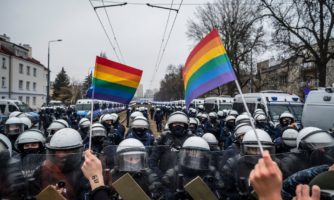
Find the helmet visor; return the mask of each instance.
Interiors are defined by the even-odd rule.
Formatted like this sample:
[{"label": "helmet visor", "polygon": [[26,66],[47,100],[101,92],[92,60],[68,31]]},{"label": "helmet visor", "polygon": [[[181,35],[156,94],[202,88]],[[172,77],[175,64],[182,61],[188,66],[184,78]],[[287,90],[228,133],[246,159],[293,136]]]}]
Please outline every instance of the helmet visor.
[{"label": "helmet visor", "polygon": [[205,151],[196,149],[181,149],[179,154],[180,156],[180,165],[191,169],[198,170],[207,170],[209,167],[210,160],[210,156],[209,151]]},{"label": "helmet visor", "polygon": [[[261,153],[260,149],[258,145],[243,145],[243,149],[242,147],[243,153],[245,155],[261,155]],[[265,150],[269,151],[270,154],[274,154],[275,152],[275,147],[272,145],[262,145],[264,151]]]},{"label": "helmet visor", "polygon": [[7,125],[6,126],[6,133],[9,135],[15,135],[19,134],[23,132],[23,125],[21,124],[9,124]]},{"label": "helmet visor", "polygon": [[138,152],[128,152],[120,153],[117,157],[117,161],[119,171],[130,172],[137,172],[142,170],[146,168],[146,153],[137,151]]}]

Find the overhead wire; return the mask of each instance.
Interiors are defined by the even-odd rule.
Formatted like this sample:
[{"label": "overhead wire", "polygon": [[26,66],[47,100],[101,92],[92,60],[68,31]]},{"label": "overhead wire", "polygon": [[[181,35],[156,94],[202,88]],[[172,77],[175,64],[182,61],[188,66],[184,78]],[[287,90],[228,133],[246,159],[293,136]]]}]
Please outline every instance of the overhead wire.
[{"label": "overhead wire", "polygon": [[[154,84],[152,84],[153,82],[155,77],[154,74],[158,71],[162,60],[166,50],[169,40],[171,36],[171,34],[173,30],[177,17],[179,12],[176,13],[178,14],[176,14],[170,30],[169,33],[169,34],[164,47],[159,61],[158,64],[158,65],[153,75],[153,78],[151,82],[151,86]],[[184,0],[181,0],[181,4],[180,2],[178,10],[179,11],[182,5],[183,1]]]},{"label": "overhead wire", "polygon": [[[171,12],[173,10],[169,10],[169,11],[166,23],[164,30],[163,36],[162,39],[159,50],[155,66],[154,71],[152,75],[151,81],[150,84],[151,86],[155,75],[154,73],[156,70],[158,66],[159,60],[161,53],[163,45],[165,40],[165,36],[167,31],[168,26]],[[174,7],[173,6],[174,0],[172,0],[171,5],[170,3],[170,8]]]},{"label": "overhead wire", "polygon": [[113,45],[111,40],[106,30],[106,29],[103,24],[100,18],[100,17],[94,8],[94,6],[91,1],[92,0],[89,0],[90,3],[100,23],[103,29],[106,36],[107,36],[109,43],[111,46],[115,54],[118,61],[121,62],[121,61],[117,53],[115,46]]},{"label": "overhead wire", "polygon": [[[112,32],[116,45],[116,47],[117,47],[121,58],[123,63],[125,63],[125,62],[122,52],[120,48],[120,46],[117,40],[116,35],[114,31],[113,27],[111,23],[109,15],[106,8],[107,7],[104,7],[104,10],[107,17],[108,22]],[[106,5],[104,4],[104,0],[102,0],[103,7],[104,6]]]}]

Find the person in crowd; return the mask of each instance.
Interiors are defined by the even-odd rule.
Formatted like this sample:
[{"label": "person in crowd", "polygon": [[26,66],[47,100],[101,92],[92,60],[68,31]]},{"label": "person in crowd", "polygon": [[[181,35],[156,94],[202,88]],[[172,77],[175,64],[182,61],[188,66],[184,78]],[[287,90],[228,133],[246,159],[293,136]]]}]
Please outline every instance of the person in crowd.
[{"label": "person in crowd", "polygon": [[199,175],[208,186],[218,199],[221,197],[221,188],[223,187],[223,183],[218,172],[215,167],[211,165],[211,161],[210,150],[209,144],[202,138],[197,136],[193,136],[185,140],[180,151],[178,164],[169,169],[163,177],[162,182],[166,189],[165,194],[165,199],[190,199],[188,195],[182,187]]},{"label": "person in crowd", "polygon": [[128,132],[126,138],[134,138],[139,140],[146,146],[151,146],[153,145],[155,140],[152,132],[150,131],[148,122],[146,118],[141,116],[137,116],[132,123],[131,127]]},{"label": "person in crowd", "polygon": [[11,117],[7,119],[5,123],[5,134],[9,139],[11,141],[11,145],[14,146],[15,142],[20,134],[24,131],[24,124],[20,118],[16,117]]},{"label": "person in crowd", "polygon": [[191,134],[188,130],[189,122],[188,116],[184,113],[180,111],[176,111],[170,115],[167,122],[169,130],[165,132],[163,132],[157,140],[156,145],[161,145],[154,149],[152,154],[149,159],[149,165],[151,169],[160,176],[164,174],[166,170],[174,166],[177,158],[177,152],[180,150],[183,143]]},{"label": "person in crowd", "polygon": [[233,139],[233,135],[235,126],[235,117],[231,115],[226,117],[225,124],[223,129],[221,129],[220,137],[220,141],[222,142],[223,149],[227,149],[232,143]]},{"label": "person in crowd", "polygon": [[37,129],[31,129],[26,131],[25,131],[21,134],[19,136],[15,142],[15,148],[20,154],[21,158],[25,157],[26,155],[33,154],[41,154],[45,152],[45,145],[46,139],[41,131]]},{"label": "person in crowd", "polygon": [[69,128],[69,126],[68,122],[63,119],[57,119],[53,121],[50,125],[47,130],[48,135],[47,136],[46,143],[48,143],[53,135],[53,134],[59,130],[66,128]]},{"label": "person in crowd", "polygon": [[35,195],[42,191],[46,187],[49,185],[56,185],[61,181],[63,182],[66,189],[63,194],[64,197],[69,200],[76,199],[85,199],[85,194],[89,192],[89,188],[88,181],[84,177],[80,169],[82,164],[81,158],[83,150],[83,145],[81,137],[78,131],[70,128],[64,128],[54,133],[49,143],[46,144],[46,151],[47,149],[46,159],[41,165],[39,169],[36,170],[33,177],[35,178],[31,186],[32,192]]},{"label": "person in crowd", "polygon": [[201,137],[204,133],[204,132],[200,126],[199,125],[199,120],[196,118],[189,118],[189,129],[192,133],[194,135],[199,136]]},{"label": "person in crowd", "polygon": [[154,115],[154,119],[156,123],[157,131],[160,132],[162,131],[162,125],[163,115],[164,115],[161,109],[159,108],[157,108]]}]

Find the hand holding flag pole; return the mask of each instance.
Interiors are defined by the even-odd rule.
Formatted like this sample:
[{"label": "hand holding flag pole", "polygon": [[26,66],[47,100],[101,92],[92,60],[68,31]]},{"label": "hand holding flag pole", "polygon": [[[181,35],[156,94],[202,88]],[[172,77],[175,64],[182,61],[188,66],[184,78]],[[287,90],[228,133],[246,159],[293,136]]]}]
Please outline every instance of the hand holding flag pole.
[{"label": "hand holding flag pole", "polygon": [[[182,73],[184,82],[185,90],[185,98],[187,110],[189,109],[189,106],[192,100],[205,93],[217,87],[232,81],[234,80],[237,85],[238,90],[241,95],[245,109],[251,119],[251,117],[251,116],[235,74],[232,66],[222,42],[217,29],[213,29],[205,38],[203,38],[197,46],[193,49],[188,57]],[[263,148],[258,136],[253,120],[250,120],[253,129],[255,133],[260,150],[263,156]]]}]

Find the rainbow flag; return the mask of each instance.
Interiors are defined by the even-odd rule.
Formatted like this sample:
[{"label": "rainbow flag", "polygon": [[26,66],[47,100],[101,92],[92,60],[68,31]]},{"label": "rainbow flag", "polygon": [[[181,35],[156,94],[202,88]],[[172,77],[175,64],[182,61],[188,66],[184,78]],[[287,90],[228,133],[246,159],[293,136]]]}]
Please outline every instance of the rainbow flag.
[{"label": "rainbow flag", "polygon": [[205,93],[219,86],[227,83],[236,79],[234,71],[221,40],[217,29],[212,30],[206,37],[201,40],[199,44],[193,49],[188,57],[183,70],[183,75],[185,91],[185,98],[187,110],[192,100]]},{"label": "rainbow flag", "polygon": [[128,104],[132,99],[140,82],[142,74],[142,70],[141,70],[128,66],[97,56],[96,59],[96,63],[93,75],[93,79],[92,83],[94,95],[94,99],[98,99],[119,102],[119,103]]}]

